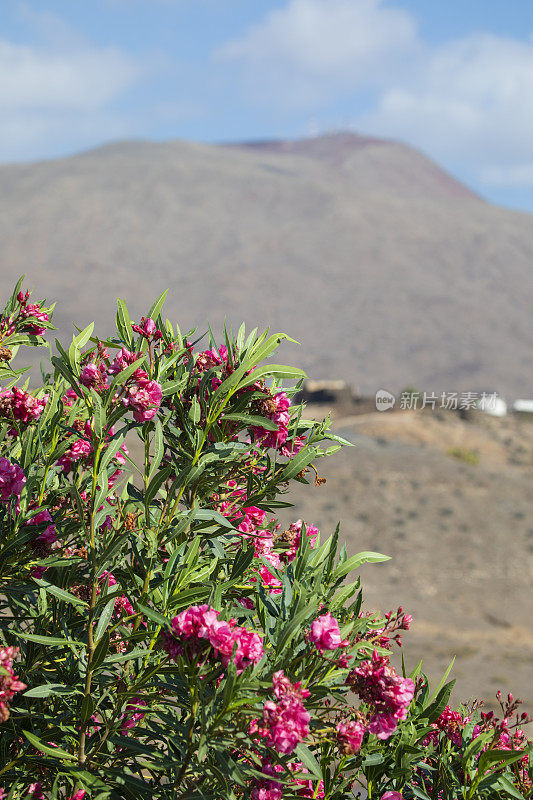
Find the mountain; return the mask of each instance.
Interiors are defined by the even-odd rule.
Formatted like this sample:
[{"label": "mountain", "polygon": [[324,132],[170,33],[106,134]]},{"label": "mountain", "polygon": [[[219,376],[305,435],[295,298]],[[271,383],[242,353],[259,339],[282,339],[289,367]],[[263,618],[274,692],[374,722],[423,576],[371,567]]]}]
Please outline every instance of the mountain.
[{"label": "mountain", "polygon": [[414,385],[425,391],[496,389],[510,396],[531,395],[533,370],[531,311],[533,304],[533,216],[491,206],[414,149],[398,143],[349,134],[336,134],[302,141],[258,142],[216,146],[184,142],[122,142],[60,160],[0,167],[0,274],[5,295],[18,275],[24,272],[38,295],[58,300],[56,319],[63,337],[70,336],[73,321],[84,324],[95,318],[100,333],[107,333],[117,294],[126,299],[136,317],[145,312],[152,298],[168,286],[167,315],[185,329],[195,326],[204,331],[207,318],[215,331],[223,322],[259,324],[290,333],[302,346],[286,345],[283,360],[303,366],[315,378],[342,377],[366,391]]}]

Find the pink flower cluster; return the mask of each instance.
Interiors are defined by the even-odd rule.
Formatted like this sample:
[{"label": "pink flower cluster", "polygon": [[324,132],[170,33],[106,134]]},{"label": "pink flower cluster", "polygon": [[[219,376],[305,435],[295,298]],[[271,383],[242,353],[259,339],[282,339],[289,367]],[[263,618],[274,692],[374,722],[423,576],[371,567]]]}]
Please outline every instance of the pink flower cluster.
[{"label": "pink flower cluster", "polygon": [[133,412],[133,417],[137,422],[142,423],[152,420],[161,404],[162,398],[162,389],[159,383],[153,380],[150,380],[148,374],[143,370],[139,369],[134,373],[132,381],[127,387],[122,402],[126,407],[130,407]]},{"label": "pink flower cluster", "polygon": [[[134,609],[130,601],[125,594],[115,597],[114,612],[115,616],[119,618],[122,614],[129,616],[134,614]],[[107,585],[108,589],[117,585],[117,581],[113,574],[105,570],[98,578],[100,585],[104,585],[107,580]],[[100,588],[97,593],[100,594]]]},{"label": "pink flower cluster", "polygon": [[195,365],[196,370],[200,372],[204,372],[228,362],[228,352],[226,347],[222,345],[217,348],[213,348],[200,353],[197,355]]},{"label": "pink flower cluster", "polygon": [[13,660],[18,652],[18,648],[10,647],[0,647],[0,723],[5,722],[9,717],[9,710],[8,705],[15,694],[26,689],[26,685],[20,681],[13,671]]},{"label": "pink flower cluster", "polygon": [[288,410],[290,406],[290,401],[285,392],[279,392],[272,396],[269,391],[265,389],[266,398],[259,401],[259,408],[261,415],[272,421],[277,426],[277,430],[268,430],[260,426],[252,426],[251,431],[254,436],[255,441],[264,448],[272,448],[277,449],[282,447],[286,443],[288,436],[288,426],[290,419],[290,415]]},{"label": "pink flower cluster", "polygon": [[[92,440],[93,433],[91,427],[90,422],[86,421],[85,423],[81,423],[76,429],[83,433],[83,438],[77,439],[56,463],[67,473],[72,470],[74,464],[84,460],[87,462],[91,457],[94,451]],[[125,444],[123,443],[112,460],[118,464],[124,465],[129,452]],[[118,471],[109,476],[109,486],[111,489],[122,473]],[[110,427],[105,438],[110,439],[113,435],[114,429]]]},{"label": "pink flower cluster", "polygon": [[[40,782],[36,782],[29,785],[26,790],[25,795],[32,800],[46,800],[45,796],[42,790],[42,785]],[[81,788],[66,800],[84,800],[87,791]],[[0,789],[0,800],[7,795],[2,794]]]},{"label": "pink flower cluster", "polygon": [[108,373],[113,376],[118,374],[141,357],[143,353],[132,353],[125,348],[122,348],[117,354],[114,360],[109,364]]},{"label": "pink flower cluster", "polygon": [[444,732],[448,739],[453,742],[456,746],[460,746],[462,741],[462,732],[466,724],[470,721],[469,717],[463,718],[459,712],[452,710],[448,704],[441,714],[431,726],[434,730],[426,736],[423,741],[424,745],[432,744],[437,747],[439,736],[439,731]]},{"label": "pink flower cluster", "polygon": [[47,526],[42,532],[38,534],[32,542],[31,547],[40,553],[44,553],[49,552],[50,547],[57,541],[57,532],[51,516],[47,509],[43,509],[25,523],[27,526],[40,525],[49,522],[53,524]]},{"label": "pink flower cluster", "polygon": [[366,729],[366,725],[360,720],[348,720],[339,722],[336,726],[337,739],[341,747],[342,751],[346,754],[358,753],[360,749]]},{"label": "pink flower cluster", "polygon": [[140,324],[133,324],[132,329],[139,334],[148,340],[159,341],[162,337],[161,331],[157,329],[156,323],[149,316],[148,318],[142,317]]},{"label": "pink flower cluster", "polygon": [[[301,532],[304,522],[300,519],[291,524],[287,530],[282,533],[281,540],[287,543],[289,546],[282,554],[282,558],[289,563],[293,561],[296,556],[300,542],[301,536]],[[319,531],[313,524],[305,523],[306,535],[310,542],[311,548],[314,548]]]},{"label": "pink flower cluster", "polygon": [[313,642],[321,653],[325,650],[334,650],[341,647],[345,647],[350,644],[349,640],[345,639],[343,641],[337,620],[328,612],[314,620],[311,626],[309,637],[310,641]]},{"label": "pink flower cluster", "polygon": [[140,711],[140,707],[146,707],[146,701],[145,701],[138,697],[133,697],[130,702],[126,704],[124,714],[122,715],[121,730],[124,733],[132,729],[144,718],[146,711]]},{"label": "pink flower cluster", "polygon": [[[42,311],[38,304],[26,304],[21,305],[20,314],[23,319],[33,318],[34,319],[43,322],[48,322],[50,318],[47,312]],[[45,333],[46,328],[32,322],[33,323],[27,323],[23,326],[22,330],[32,335],[41,336]]]},{"label": "pink flower cluster", "polygon": [[[11,421],[16,421],[25,424],[38,420],[44,410],[48,397],[36,398],[27,392],[16,387],[0,393],[0,415],[5,418]],[[15,429],[9,433],[16,433]]]},{"label": "pink flower cluster", "polygon": [[292,684],[282,671],[274,673],[272,682],[274,695],[278,703],[270,700],[265,702],[263,709],[263,725],[259,726],[257,722],[251,723],[250,734],[256,734],[265,739],[265,744],[276,749],[278,753],[288,754],[292,753],[299,742],[301,742],[308,736],[310,716],[303,704],[303,700],[310,695],[309,691],[301,687],[301,682]]},{"label": "pink flower cluster", "polygon": [[[261,770],[265,777],[255,782],[251,795],[251,800],[282,800],[283,794],[283,787],[275,777],[285,772],[283,766],[278,764],[274,765],[266,757],[262,763]],[[325,797],[323,781],[319,781],[317,786],[310,778],[306,777],[309,773],[300,762],[291,762],[286,766],[296,774],[290,785],[291,793],[299,797],[314,798],[318,800]]]},{"label": "pink flower cluster", "polygon": [[407,715],[407,710],[414,696],[414,684],[411,679],[400,677],[390,665],[388,658],[380,657],[375,650],[371,659],[362,662],[350,672],[347,682],[363,701],[373,707],[373,712],[368,725],[369,732],[384,740],[390,737],[396,729],[398,722],[405,719]]},{"label": "pink flower cluster", "polygon": [[249,666],[259,662],[264,653],[262,641],[259,635],[245,628],[236,626],[235,620],[231,619],[227,622],[219,619],[219,612],[205,604],[201,606],[193,606],[183,611],[171,620],[171,631],[165,631],[162,640],[162,647],[175,661],[185,652],[192,659],[202,654],[219,659],[225,668],[233,660],[239,674]]},{"label": "pink flower cluster", "polygon": [[107,369],[103,363],[97,364],[90,362],[82,368],[80,376],[80,382],[88,388],[94,388],[98,390],[104,389],[107,385]]},{"label": "pink flower cluster", "polygon": [[284,771],[283,766],[279,765],[274,765],[267,759],[263,759],[261,771],[266,776],[256,782],[251,794],[251,800],[282,800],[283,794],[282,785],[276,780],[276,776]]},{"label": "pink flower cluster", "polygon": [[6,457],[0,457],[0,501],[4,503],[9,503],[13,497],[17,499],[17,508],[21,492],[26,480],[25,476],[22,469],[18,465],[11,462]]}]

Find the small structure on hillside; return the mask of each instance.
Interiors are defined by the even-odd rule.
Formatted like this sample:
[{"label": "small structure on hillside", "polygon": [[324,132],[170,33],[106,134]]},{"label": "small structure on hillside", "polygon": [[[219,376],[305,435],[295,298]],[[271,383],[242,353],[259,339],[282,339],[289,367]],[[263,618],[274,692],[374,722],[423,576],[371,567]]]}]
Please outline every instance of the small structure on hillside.
[{"label": "small structure on hillside", "polygon": [[299,400],[309,403],[320,404],[351,404],[354,399],[354,393],[351,386],[345,380],[306,380],[299,395]]},{"label": "small structure on hillside", "polygon": [[513,404],[513,412],[526,416],[530,416],[533,420],[533,400],[529,399],[517,399]]},{"label": "small structure on hillside", "polygon": [[481,392],[476,405],[477,409],[492,416],[499,417],[503,417],[507,415],[508,409],[507,403],[497,392],[493,391],[491,392]]}]

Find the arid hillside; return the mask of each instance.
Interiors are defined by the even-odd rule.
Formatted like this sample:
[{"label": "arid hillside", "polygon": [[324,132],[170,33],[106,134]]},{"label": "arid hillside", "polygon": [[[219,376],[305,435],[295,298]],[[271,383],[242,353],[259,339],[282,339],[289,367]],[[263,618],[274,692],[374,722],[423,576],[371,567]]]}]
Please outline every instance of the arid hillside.
[{"label": "arid hillside", "polygon": [[[493,698],[497,688],[513,692],[533,708],[533,496],[533,420],[511,416],[499,420],[478,412],[467,422],[451,411],[400,411],[336,418],[334,428],[356,445],[318,463],[327,485],[297,487],[295,508],[287,517],[300,516],[318,525],[327,536],[341,520],[341,535],[351,554],[363,550],[376,550],[392,557],[387,563],[366,566],[362,573],[368,610],[386,610],[402,604],[416,618],[410,631],[403,636],[406,662],[413,666],[421,658],[428,673],[438,680],[455,655],[456,699]],[[317,418],[330,409],[307,407]]]},{"label": "arid hillside", "polygon": [[497,389],[511,396],[530,396],[533,371],[531,312],[533,305],[533,216],[492,207],[417,152],[401,144],[345,134],[294,142],[267,142],[225,146],[177,143],[124,142],[56,161],[0,167],[0,274],[5,291],[23,271],[40,294],[58,301],[57,318],[62,336],[70,335],[72,321],[106,323],[114,310],[116,294],[126,298],[135,314],[143,313],[151,297],[169,286],[168,314],[185,328],[197,325],[202,331],[208,318],[215,330],[223,321],[257,323],[286,331],[303,344],[285,348],[285,358],[300,363],[314,377],[342,377],[370,392],[381,386],[396,389],[412,384],[426,390]]}]

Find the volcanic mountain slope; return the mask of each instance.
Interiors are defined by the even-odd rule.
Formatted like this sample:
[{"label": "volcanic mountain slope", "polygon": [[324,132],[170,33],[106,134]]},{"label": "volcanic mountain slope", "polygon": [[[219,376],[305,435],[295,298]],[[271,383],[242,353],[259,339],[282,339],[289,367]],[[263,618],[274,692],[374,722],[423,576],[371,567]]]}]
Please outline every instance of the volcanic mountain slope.
[{"label": "volcanic mountain slope", "polygon": [[426,390],[471,390],[495,388],[512,395],[529,394],[533,372],[530,317],[533,304],[533,216],[496,208],[483,201],[416,151],[393,142],[343,134],[296,142],[269,142],[216,146],[179,142],[161,143],[125,142],[57,161],[0,167],[0,272],[4,294],[22,271],[39,294],[58,301],[56,320],[62,336],[70,335],[72,322],[85,323],[95,318],[101,335],[107,333],[117,294],[126,298],[135,317],[145,311],[150,299],[169,286],[168,316],[186,329],[196,325],[203,331],[208,318],[214,330],[223,322],[259,324],[286,331],[304,346],[286,346],[284,358],[308,369],[314,377],[343,377],[366,390],[414,385]]}]

